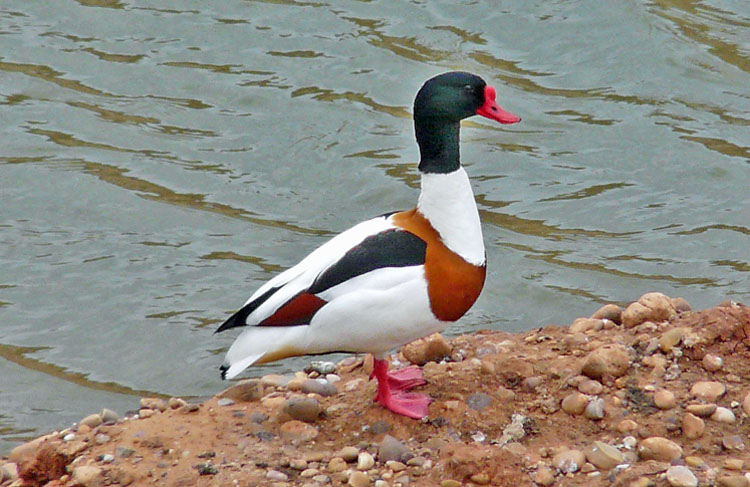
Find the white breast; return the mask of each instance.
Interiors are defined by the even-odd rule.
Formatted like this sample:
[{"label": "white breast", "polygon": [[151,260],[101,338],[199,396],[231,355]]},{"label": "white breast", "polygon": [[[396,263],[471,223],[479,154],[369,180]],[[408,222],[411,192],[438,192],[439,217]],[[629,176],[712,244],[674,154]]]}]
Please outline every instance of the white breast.
[{"label": "white breast", "polygon": [[481,265],[485,263],[485,251],[479,215],[474,196],[468,176],[464,169],[461,167],[454,172],[446,174],[426,173],[422,174],[421,184],[422,190],[418,201],[417,208],[430,222],[440,235],[444,244],[451,250],[457,253],[468,262],[475,265]]}]

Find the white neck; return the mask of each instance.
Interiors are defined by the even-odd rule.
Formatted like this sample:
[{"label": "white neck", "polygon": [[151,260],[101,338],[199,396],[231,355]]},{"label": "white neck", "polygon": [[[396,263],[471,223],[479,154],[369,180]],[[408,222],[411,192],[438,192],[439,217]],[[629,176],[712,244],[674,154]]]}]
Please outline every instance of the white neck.
[{"label": "white neck", "polygon": [[461,168],[448,174],[436,173],[423,173],[421,177],[421,193],[418,200],[417,209],[431,224],[440,235],[444,244],[451,250],[459,255],[468,262],[475,265],[483,265],[485,261],[485,252],[479,215],[474,196],[467,173]]}]

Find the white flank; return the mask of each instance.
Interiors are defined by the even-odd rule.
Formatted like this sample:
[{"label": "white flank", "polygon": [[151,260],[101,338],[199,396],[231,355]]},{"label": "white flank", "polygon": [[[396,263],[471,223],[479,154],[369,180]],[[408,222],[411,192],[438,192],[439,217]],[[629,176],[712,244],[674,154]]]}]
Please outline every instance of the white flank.
[{"label": "white flank", "polygon": [[468,262],[475,265],[481,265],[485,263],[485,251],[479,215],[469,178],[465,170],[461,167],[454,172],[446,174],[426,173],[422,174],[421,184],[422,190],[418,201],[417,208],[428,220],[440,235],[444,244],[451,250],[457,253]]},{"label": "white flank", "polygon": [[273,287],[283,286],[265,302],[250,314],[247,318],[247,325],[255,325],[270,316],[282,305],[301,291],[307,289],[314,281],[316,277],[341,258],[344,254],[370,236],[395,227],[385,217],[377,217],[358,224],[342,233],[337,235],[312,252],[295,266],[285,271],[269,281],[255,292],[245,304],[250,302]]}]

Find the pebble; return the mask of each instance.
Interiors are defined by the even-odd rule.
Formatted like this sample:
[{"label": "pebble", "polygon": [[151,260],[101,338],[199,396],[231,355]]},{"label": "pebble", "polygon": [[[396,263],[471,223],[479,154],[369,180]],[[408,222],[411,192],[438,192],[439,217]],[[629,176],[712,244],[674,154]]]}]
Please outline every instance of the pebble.
[{"label": "pebble", "polygon": [[109,454],[104,454],[100,456],[100,461],[103,463],[112,463],[115,459],[115,457],[113,455]]},{"label": "pebble", "polygon": [[601,346],[590,353],[585,360],[582,369],[582,373],[588,377],[594,379],[600,379],[605,376],[620,377],[626,373],[630,364],[630,357],[626,347],[620,344],[608,344]]},{"label": "pebble", "polygon": [[343,458],[339,457],[334,457],[328,462],[327,470],[332,473],[341,472],[347,469],[348,467],[346,462]]},{"label": "pebble", "polygon": [[315,379],[309,379],[304,381],[301,388],[302,392],[307,393],[314,393],[324,397],[331,396],[338,394],[338,390],[336,386],[324,379],[317,380]]},{"label": "pebble", "polygon": [[171,409],[178,409],[187,405],[187,403],[184,399],[176,397],[171,397],[168,401],[168,407]]},{"label": "pebble", "polygon": [[587,460],[601,470],[610,470],[620,464],[624,463],[624,458],[621,452],[614,447],[606,443],[600,441],[596,441],[584,451]]},{"label": "pebble", "polygon": [[85,466],[79,466],[74,468],[71,475],[73,485],[97,485],[103,478],[103,471],[100,467],[87,465]]},{"label": "pebble", "polygon": [[600,319],[606,319],[611,321],[617,324],[617,325],[621,324],[622,313],[623,309],[614,304],[607,304],[598,309],[595,313],[591,315],[591,318]]},{"label": "pebble", "polygon": [[81,420],[79,424],[87,426],[93,429],[94,428],[102,424],[102,418],[100,414],[90,414]]},{"label": "pebble", "polygon": [[357,460],[357,470],[364,471],[370,470],[374,466],[375,462],[373,457],[369,452],[364,451],[359,453]]},{"label": "pebble", "polygon": [[379,446],[378,453],[378,460],[384,463],[390,460],[401,461],[407,461],[414,456],[410,450],[401,442],[395,438],[389,435],[386,435]]},{"label": "pebble", "polygon": [[561,407],[565,413],[573,415],[579,415],[584,412],[588,404],[589,400],[587,396],[578,392],[573,392],[562,398]]},{"label": "pebble", "polygon": [[726,450],[730,450],[741,451],[745,449],[745,445],[743,441],[742,436],[738,435],[730,435],[722,437],[722,445]]},{"label": "pebble", "polygon": [[666,473],[666,477],[669,484],[673,487],[696,487],[698,484],[698,479],[687,466],[671,466]]},{"label": "pebble", "polygon": [[652,314],[650,309],[638,302],[631,303],[621,314],[622,325],[626,328],[632,328],[652,319]]},{"label": "pebble", "polygon": [[723,423],[731,424],[735,422],[736,418],[734,414],[730,409],[722,407],[717,407],[715,412],[711,415],[711,419],[718,422]]},{"label": "pebble", "polygon": [[744,399],[742,404],[742,408],[745,414],[749,416],[750,416],[750,392],[748,392]]},{"label": "pebble", "polygon": [[270,480],[277,481],[285,482],[289,479],[288,475],[280,471],[274,470],[270,470],[266,473],[265,477]]},{"label": "pebble", "polygon": [[146,409],[157,410],[162,412],[167,409],[167,402],[161,398],[149,397],[145,397],[140,399],[140,409]]},{"label": "pebble", "polygon": [[300,477],[305,478],[309,478],[314,477],[320,475],[320,471],[318,469],[312,468],[306,468],[300,472]]},{"label": "pebble", "polygon": [[268,374],[260,377],[260,385],[265,386],[276,388],[285,388],[288,384],[290,380],[292,380],[293,376],[290,376],[278,374]]},{"label": "pebble", "polygon": [[572,333],[585,333],[589,331],[593,330],[597,331],[603,329],[603,322],[601,319],[591,318],[578,318],[570,325],[569,330]]},{"label": "pebble", "polygon": [[333,374],[336,370],[336,366],[333,362],[327,361],[313,361],[303,369],[307,373],[314,371],[321,375]]},{"label": "pebble", "polygon": [[656,322],[660,322],[668,320],[676,316],[676,311],[669,297],[659,292],[652,292],[642,295],[638,300],[638,302],[650,310],[650,320]]},{"label": "pebble", "polygon": [[545,466],[540,466],[537,470],[532,476],[532,480],[538,485],[544,486],[548,486],[552,485],[555,481],[554,472],[553,474],[552,470]]},{"label": "pebble", "polygon": [[155,413],[155,411],[151,409],[140,409],[138,415],[140,419],[146,419],[152,417]]},{"label": "pebble", "polygon": [[410,363],[418,365],[424,365],[429,362],[439,362],[445,358],[451,356],[452,348],[448,342],[439,333],[435,333],[426,337],[414,341],[402,347],[402,352],[404,356]]},{"label": "pebble", "polygon": [[667,331],[660,336],[658,342],[659,347],[662,352],[667,353],[671,352],[682,340],[688,329],[680,327],[676,327],[678,328],[673,328]]},{"label": "pebble", "polygon": [[287,399],[283,407],[283,412],[287,414],[291,417],[296,420],[307,422],[315,422],[320,416],[322,412],[322,407],[317,399],[310,397],[296,395]]},{"label": "pebble", "polygon": [[100,433],[95,435],[94,440],[97,445],[102,445],[108,443],[111,439],[109,435],[102,433]]},{"label": "pebble", "polygon": [[406,469],[406,465],[404,463],[397,461],[391,460],[386,462],[386,467],[390,469],[394,472],[400,472]]},{"label": "pebble", "polygon": [[599,381],[591,379],[586,378],[579,383],[577,388],[581,393],[589,395],[597,395],[601,393],[603,389],[602,385]]},{"label": "pebble", "polygon": [[710,403],[712,404],[692,404],[685,407],[686,411],[697,416],[702,417],[706,417],[710,416],[715,412],[717,408],[716,404]]},{"label": "pebble", "polygon": [[217,401],[217,405],[221,407],[222,407],[228,406],[236,404],[234,400],[229,398],[223,397],[224,398],[219,398]]},{"label": "pebble", "polygon": [[14,463],[6,463],[0,467],[0,485],[7,481],[15,481],[18,477],[18,466]]},{"label": "pebble", "polygon": [[371,482],[369,477],[367,473],[359,471],[354,471],[349,477],[347,484],[351,487],[365,487],[369,486]]},{"label": "pebble", "polygon": [[480,411],[491,405],[493,401],[492,397],[485,393],[479,392],[481,393],[474,393],[467,397],[466,402],[469,407],[474,410]]},{"label": "pebble", "polygon": [[462,483],[459,481],[451,479],[446,479],[442,481],[441,480],[440,487],[461,487]]},{"label": "pebble", "polygon": [[604,400],[601,398],[592,398],[588,403],[585,410],[584,414],[588,419],[595,420],[600,420],[604,418]]},{"label": "pebble", "polygon": [[351,446],[347,446],[342,448],[342,449],[335,453],[335,456],[341,457],[348,463],[354,462],[358,459],[359,451],[358,447]]},{"label": "pebble", "polygon": [[723,364],[723,359],[719,356],[712,354],[705,354],[702,360],[702,365],[705,370],[709,372],[714,372],[718,371],[722,368]]},{"label": "pebble", "polygon": [[317,429],[311,425],[298,420],[293,420],[282,424],[279,431],[282,439],[294,442],[307,442],[317,437],[318,433]]},{"label": "pebble", "polygon": [[733,470],[740,471],[744,468],[744,460],[737,458],[729,458],[724,460],[724,468],[729,470]]},{"label": "pebble", "polygon": [[633,431],[638,428],[638,424],[634,421],[629,419],[626,419],[619,422],[616,427],[617,431],[621,433],[625,433]]},{"label": "pebble", "polygon": [[727,391],[725,385],[720,382],[712,381],[699,381],[692,386],[690,392],[695,398],[711,403],[713,403]]},{"label": "pebble", "polygon": [[657,408],[664,410],[668,410],[674,408],[676,405],[676,398],[674,394],[670,390],[662,389],[654,393],[653,401]]},{"label": "pebble", "polygon": [[246,379],[238,382],[232,386],[219,393],[217,396],[232,399],[238,402],[252,402],[259,401],[263,396],[263,388],[259,379]]},{"label": "pebble", "polygon": [[725,475],[718,477],[717,482],[719,486],[724,487],[748,487],[750,484],[750,482],[745,476],[736,474],[731,474],[729,475]]},{"label": "pebble", "polygon": [[706,464],[704,460],[700,457],[694,456],[689,456],[685,457],[685,462],[687,466],[695,468],[703,468]]},{"label": "pebble", "polygon": [[474,483],[480,485],[485,485],[489,484],[490,480],[490,479],[488,474],[484,472],[479,472],[481,473],[474,474],[470,476],[470,480]]},{"label": "pebble", "polygon": [[684,436],[689,439],[695,439],[699,438],[703,435],[705,428],[705,424],[703,420],[695,415],[690,413],[686,413],[683,417],[682,422],[682,431]]},{"label": "pebble", "polygon": [[103,408],[100,414],[103,423],[113,423],[117,422],[121,420],[121,416],[116,412],[110,409]]},{"label": "pebble", "polygon": [[564,473],[573,473],[578,471],[584,464],[586,460],[585,454],[579,450],[565,450],[553,456],[552,460],[552,464],[555,468]]},{"label": "pebble", "polygon": [[677,443],[662,437],[650,437],[642,440],[638,448],[638,454],[641,459],[646,460],[654,460],[664,462],[670,462],[679,458],[682,456],[682,449]]}]

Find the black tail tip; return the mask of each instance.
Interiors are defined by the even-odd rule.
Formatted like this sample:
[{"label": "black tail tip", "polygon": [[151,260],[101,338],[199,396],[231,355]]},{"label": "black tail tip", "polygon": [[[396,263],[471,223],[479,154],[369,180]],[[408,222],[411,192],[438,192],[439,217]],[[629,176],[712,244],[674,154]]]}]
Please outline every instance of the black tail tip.
[{"label": "black tail tip", "polygon": [[222,380],[226,380],[226,374],[229,368],[230,367],[226,365],[222,365],[221,367],[220,365],[220,371]]}]

